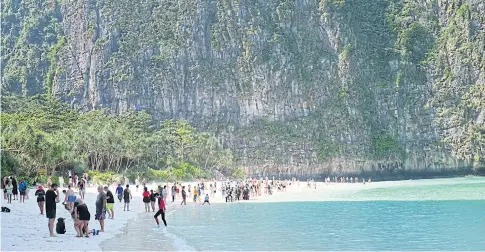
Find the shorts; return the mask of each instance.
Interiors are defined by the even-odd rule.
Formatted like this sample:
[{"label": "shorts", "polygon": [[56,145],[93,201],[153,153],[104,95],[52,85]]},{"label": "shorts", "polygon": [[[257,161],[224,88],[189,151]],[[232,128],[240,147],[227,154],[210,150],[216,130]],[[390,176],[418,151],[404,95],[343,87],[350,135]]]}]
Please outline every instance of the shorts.
[{"label": "shorts", "polygon": [[54,209],[50,209],[52,210],[46,210],[46,217],[49,219],[55,219],[56,217],[56,210]]},{"label": "shorts", "polygon": [[27,191],[21,190],[20,193],[21,196],[25,196],[26,192]]},{"label": "shorts", "polygon": [[85,190],[83,189],[79,189],[79,193],[84,193]]},{"label": "shorts", "polygon": [[204,203],[210,203],[209,200],[204,200]]},{"label": "shorts", "polygon": [[124,203],[130,203],[130,198],[124,198]]},{"label": "shorts", "polygon": [[143,197],[143,202],[145,203],[149,203],[150,201],[149,197]]},{"label": "shorts", "polygon": [[68,196],[68,202],[72,203],[76,201],[76,196]]},{"label": "shorts", "polygon": [[110,210],[112,210],[114,206],[114,203],[106,203],[106,208]]},{"label": "shorts", "polygon": [[103,212],[96,212],[95,216],[95,220],[104,220],[105,218],[105,211],[101,211]]}]

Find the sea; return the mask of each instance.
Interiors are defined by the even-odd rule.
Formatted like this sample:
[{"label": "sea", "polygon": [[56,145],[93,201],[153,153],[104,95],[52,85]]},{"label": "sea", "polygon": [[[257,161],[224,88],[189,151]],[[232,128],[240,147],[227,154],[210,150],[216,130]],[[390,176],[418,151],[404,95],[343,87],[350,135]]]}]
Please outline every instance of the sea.
[{"label": "sea", "polygon": [[[138,250],[227,251],[294,251],[299,250],[375,251],[379,250],[398,251],[485,251],[485,178],[480,177],[387,182],[375,188],[340,192],[335,192],[334,197],[326,197],[320,201],[316,198],[309,201],[297,201],[256,203],[248,202],[222,203],[202,206],[198,204],[189,204],[184,207],[172,206],[177,209],[167,214],[168,227],[155,227],[152,213],[143,213],[135,220],[129,222],[122,234],[101,244],[103,250]],[[315,190],[325,190],[324,186]]]}]

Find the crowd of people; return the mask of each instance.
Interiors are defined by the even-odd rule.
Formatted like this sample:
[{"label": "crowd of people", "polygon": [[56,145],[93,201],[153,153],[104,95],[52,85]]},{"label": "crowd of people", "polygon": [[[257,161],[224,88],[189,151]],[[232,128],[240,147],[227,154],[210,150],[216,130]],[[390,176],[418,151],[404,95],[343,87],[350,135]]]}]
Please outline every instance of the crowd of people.
[{"label": "crowd of people", "polygon": [[[138,189],[142,186],[141,196],[144,204],[145,212],[156,212],[154,218],[158,227],[160,226],[159,217],[161,217],[163,224],[167,226],[165,216],[168,199],[173,203],[180,200],[180,205],[187,205],[187,197],[192,199],[194,203],[210,204],[210,199],[219,194],[225,202],[233,202],[265,195],[272,195],[274,191],[285,192],[289,186],[300,186],[300,181],[295,178],[288,180],[271,180],[267,178],[262,179],[230,180],[221,181],[219,186],[216,180],[203,181],[195,184],[183,185],[176,181],[170,187],[168,183],[161,185],[153,184],[149,191],[145,179],[141,180],[138,177],[135,181],[135,193],[139,194]],[[104,219],[114,219],[115,215],[114,209],[115,197],[109,187],[98,185],[97,190],[98,194],[95,203],[95,210],[94,219],[99,221],[100,226],[99,230],[89,228],[89,222],[91,218],[90,210],[84,201],[86,188],[88,184],[88,174],[83,174],[80,180],[77,175],[69,176],[69,181],[66,188],[62,190],[63,196],[62,205],[70,214],[74,222],[74,228],[78,237],[88,237],[105,231]],[[48,177],[45,189],[42,185],[38,185],[35,194],[40,213],[48,218],[48,224],[50,236],[54,236],[54,224],[56,217],[57,203],[61,202],[61,195],[58,188],[63,188],[63,184],[52,183],[52,178]],[[28,199],[29,187],[27,180],[22,178],[19,183],[14,175],[3,177],[4,198],[10,205],[13,200],[19,199],[19,203]],[[133,198],[129,182],[125,177],[125,187],[118,181],[115,191],[116,198],[123,204],[123,211],[130,211],[130,203]],[[359,183],[359,177],[328,177],[324,179],[325,183]],[[316,181],[307,179],[307,187],[316,189]],[[56,233],[62,233],[64,228],[56,226]],[[63,219],[59,217],[58,224]],[[369,177],[368,183],[372,182]],[[60,183],[64,182],[59,178]]]}]

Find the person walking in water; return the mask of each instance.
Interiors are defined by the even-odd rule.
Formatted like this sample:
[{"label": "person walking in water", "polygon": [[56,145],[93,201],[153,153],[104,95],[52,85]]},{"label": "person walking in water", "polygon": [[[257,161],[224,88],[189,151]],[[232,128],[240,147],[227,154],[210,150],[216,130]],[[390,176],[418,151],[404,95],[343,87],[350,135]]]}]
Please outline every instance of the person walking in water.
[{"label": "person walking in water", "polygon": [[123,191],[124,205],[124,211],[129,211],[129,207],[130,199],[132,199],[131,190],[130,192],[129,185],[126,185],[126,189]]},{"label": "person walking in water", "polygon": [[158,197],[159,210],[158,210],[154,216],[156,222],[158,227],[160,227],[160,222],[159,224],[158,216],[161,215],[161,218],[165,226],[167,226],[167,224],[165,218],[165,210],[166,212],[165,199],[164,201],[163,197]]},{"label": "person walking in water", "polygon": [[46,193],[41,185],[39,185],[36,192],[35,191],[35,196],[37,196],[37,203],[39,207],[40,211],[40,214],[43,215],[44,213],[44,209],[45,195]]},{"label": "person walking in water", "polygon": [[144,187],[142,197],[143,195],[143,200],[145,207],[145,211],[148,212],[149,212],[150,208],[149,204],[150,202],[150,192],[148,192],[147,187]]},{"label": "person walking in water", "polygon": [[52,237],[54,237],[54,223],[56,216],[56,205],[59,201],[59,192],[57,188],[57,187],[56,183],[52,184],[50,189],[46,191],[45,198],[45,204],[46,216],[48,219],[48,226],[51,238]]},{"label": "person walking in water", "polygon": [[157,194],[153,192],[155,191],[151,190],[150,189],[150,193],[149,197],[152,210],[152,212],[155,212],[155,206],[156,198]]},{"label": "person walking in water", "polygon": [[209,194],[206,194],[204,201],[202,205],[205,205],[203,204],[208,203],[210,206],[209,198]]}]

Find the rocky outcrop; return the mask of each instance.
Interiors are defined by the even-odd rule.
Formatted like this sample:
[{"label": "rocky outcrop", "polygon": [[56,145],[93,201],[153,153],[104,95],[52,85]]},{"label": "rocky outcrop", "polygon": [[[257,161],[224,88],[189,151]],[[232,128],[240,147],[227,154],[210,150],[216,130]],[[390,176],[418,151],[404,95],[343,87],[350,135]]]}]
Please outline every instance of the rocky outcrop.
[{"label": "rocky outcrop", "polygon": [[[377,171],[408,173],[415,171],[431,172],[483,164],[485,145],[484,107],[485,83],[485,4],[478,0],[414,1],[390,0],[251,1],[247,0],[198,0],[130,1],[126,0],[12,1],[2,6],[2,23],[13,22],[2,29],[3,45],[8,42],[2,63],[4,88],[16,94],[31,94],[48,91],[81,110],[104,108],[113,113],[122,113],[131,110],[148,110],[161,120],[169,118],[185,118],[199,128],[213,131],[225,145],[235,152],[239,164],[256,174],[274,174],[357,173]],[[38,62],[31,56],[24,57],[16,47],[50,56]],[[34,66],[44,70],[25,74]],[[31,19],[47,20],[32,25]],[[40,11],[28,11],[35,4]],[[29,49],[33,45],[40,45],[42,49]]]}]

